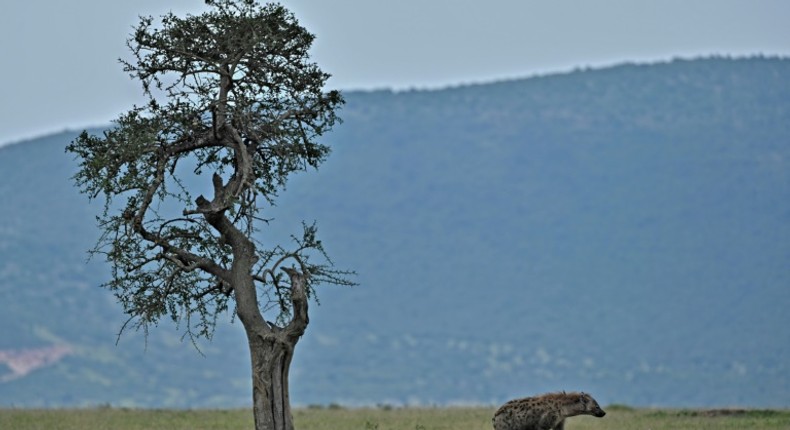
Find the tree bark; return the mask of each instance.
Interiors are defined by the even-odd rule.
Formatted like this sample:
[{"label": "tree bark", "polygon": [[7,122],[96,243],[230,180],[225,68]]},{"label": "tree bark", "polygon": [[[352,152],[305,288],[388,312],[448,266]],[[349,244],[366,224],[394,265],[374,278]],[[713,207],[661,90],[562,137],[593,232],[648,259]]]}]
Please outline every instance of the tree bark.
[{"label": "tree bark", "polygon": [[261,319],[240,318],[245,328],[250,350],[253,397],[253,410],[256,430],[293,430],[293,420],[290,407],[289,386],[289,371],[296,344],[304,333],[309,322],[305,289],[305,276],[292,269],[284,269],[291,277],[291,287],[292,319],[284,328],[277,327]]},{"label": "tree bark", "polygon": [[291,344],[279,333],[263,338],[255,335],[249,341],[252,371],[253,409],[256,430],[293,430],[293,421],[290,406],[288,376],[295,343]]}]

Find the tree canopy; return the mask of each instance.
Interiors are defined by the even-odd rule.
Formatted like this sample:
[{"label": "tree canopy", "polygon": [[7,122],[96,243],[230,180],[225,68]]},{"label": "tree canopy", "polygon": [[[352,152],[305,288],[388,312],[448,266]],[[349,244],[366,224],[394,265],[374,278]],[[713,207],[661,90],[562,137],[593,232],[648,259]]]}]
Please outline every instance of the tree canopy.
[{"label": "tree canopy", "polygon": [[[315,37],[299,25],[293,14],[278,4],[259,5],[254,1],[208,0],[210,10],[200,15],[144,17],[126,42],[134,57],[121,62],[126,72],[140,82],[148,103],[123,113],[101,137],[84,132],[67,147],[81,162],[74,181],[91,198],[104,198],[105,208],[98,220],[103,232],[93,253],[105,256],[112,266],[112,279],[105,284],[117,296],[134,327],[146,329],[166,315],[184,326],[188,334],[210,338],[219,313],[241,305],[277,315],[270,326],[285,325],[295,306],[287,275],[276,270],[290,263],[307,279],[306,295],[311,297],[318,282],[350,285],[349,272],[334,269],[312,224],[307,224],[290,247],[260,243],[255,234],[267,222],[261,211],[272,204],[292,173],[321,165],[331,150],[317,139],[339,121],[336,111],[344,103],[340,92],[323,90],[329,76],[309,59],[308,51]],[[250,277],[254,291],[240,291],[240,276]],[[195,183],[203,183],[208,195],[196,195]]]}]

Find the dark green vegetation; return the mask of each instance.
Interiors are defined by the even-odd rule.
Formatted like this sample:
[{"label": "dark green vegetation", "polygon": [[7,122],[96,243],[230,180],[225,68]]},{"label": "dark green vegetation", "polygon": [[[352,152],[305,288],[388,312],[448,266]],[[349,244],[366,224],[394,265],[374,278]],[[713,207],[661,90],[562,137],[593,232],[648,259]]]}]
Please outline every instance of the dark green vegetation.
[{"label": "dark green vegetation", "polygon": [[[293,365],[292,400],[295,404],[422,403],[474,402],[492,405],[513,397],[563,389],[591,391],[602,404],[787,407],[790,396],[790,293],[790,60],[756,59],[712,59],[639,66],[634,65],[434,91],[345,93],[344,121],[326,140],[335,150],[319,173],[295,178],[275,209],[264,213],[273,227],[264,240],[286,242],[301,220],[316,220],[337,265],[358,269],[360,289],[323,288]],[[240,325],[222,327],[212,343],[201,343],[204,359],[167,323],[153,331],[146,348],[141,336],[124,337],[116,348],[113,341],[123,319],[111,295],[95,287],[109,275],[100,261],[83,264],[97,231],[89,216],[101,208],[86,205],[68,180],[76,165],[62,150],[76,134],[66,133],[0,149],[0,199],[5,209],[0,217],[0,350],[70,344],[73,354],[18,379],[0,383],[0,404],[30,406],[104,404],[160,407],[233,406],[249,404],[248,358]],[[43,385],[53,395],[41,396]]]},{"label": "dark green vegetation", "polygon": [[[252,425],[249,410],[145,410],[100,408],[80,410],[0,410],[0,427],[18,430],[84,430],[103,429],[134,430],[138,429],[155,430],[247,429]],[[331,409],[310,408],[294,410],[295,426],[302,430],[333,430],[342,429],[379,430],[477,430],[491,428],[492,408],[423,408]],[[724,429],[786,429],[790,424],[790,412],[783,410],[655,410],[651,409],[607,408],[608,412],[605,418],[580,417],[570,418],[566,424],[567,429],[585,429],[630,430],[635,428],[719,430]]]}]

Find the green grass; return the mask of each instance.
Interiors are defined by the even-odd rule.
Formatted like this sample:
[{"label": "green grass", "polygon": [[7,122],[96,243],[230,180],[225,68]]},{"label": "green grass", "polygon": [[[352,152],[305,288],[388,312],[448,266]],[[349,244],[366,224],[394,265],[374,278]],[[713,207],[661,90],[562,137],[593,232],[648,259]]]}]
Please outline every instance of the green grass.
[{"label": "green grass", "polygon": [[245,410],[158,410],[97,408],[95,409],[67,409],[63,410],[51,409],[36,410],[32,409],[10,409],[0,410],[0,429],[29,430],[115,430],[192,429],[196,430],[209,429],[250,429],[253,424],[251,411]]},{"label": "green grass", "polygon": [[[135,430],[139,429],[154,430],[248,429],[252,427],[252,416],[250,410],[146,410],[106,408],[56,410],[0,409],[0,429],[40,430]],[[357,409],[312,407],[296,409],[294,413],[296,428],[300,430],[450,430],[492,430],[490,419],[495,408],[369,408]],[[786,429],[790,428],[790,410],[693,410],[637,409],[615,405],[607,408],[607,415],[600,419],[585,416],[571,418],[566,423],[566,430],[603,429],[611,430],[640,429]]]}]

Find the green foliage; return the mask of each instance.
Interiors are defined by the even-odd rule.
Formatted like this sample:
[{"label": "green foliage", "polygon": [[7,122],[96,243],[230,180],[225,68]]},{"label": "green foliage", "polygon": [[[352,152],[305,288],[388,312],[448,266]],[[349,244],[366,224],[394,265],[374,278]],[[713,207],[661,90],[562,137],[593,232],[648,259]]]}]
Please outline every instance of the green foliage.
[{"label": "green foliage", "polygon": [[[93,253],[103,255],[112,267],[112,279],[104,285],[115,293],[134,327],[146,330],[166,316],[183,325],[188,334],[210,338],[218,315],[229,309],[234,287],[230,271],[247,270],[247,277],[261,286],[269,301],[261,305],[263,309],[279,309],[279,321],[289,315],[290,300],[284,298],[276,268],[291,259],[314,282],[350,284],[344,271],[334,271],[313,226],[305,226],[301,239],[294,239],[295,250],[252,242],[251,237],[263,221],[258,213],[273,201],[292,173],[322,164],[330,149],[316,140],[339,120],[335,111],[344,101],[338,91],[322,91],[328,76],[309,60],[309,49],[314,39],[284,7],[276,4],[258,5],[255,1],[208,1],[211,10],[203,14],[181,18],[169,13],[159,20],[143,16],[127,43],[136,61],[121,61],[129,75],[140,82],[148,102],[121,115],[101,137],[84,131],[66,148],[81,161],[73,180],[91,199],[104,196],[104,210],[97,220],[103,232]],[[214,195],[193,197],[193,184],[209,176]],[[312,250],[327,263],[314,264],[308,261]]]}]

